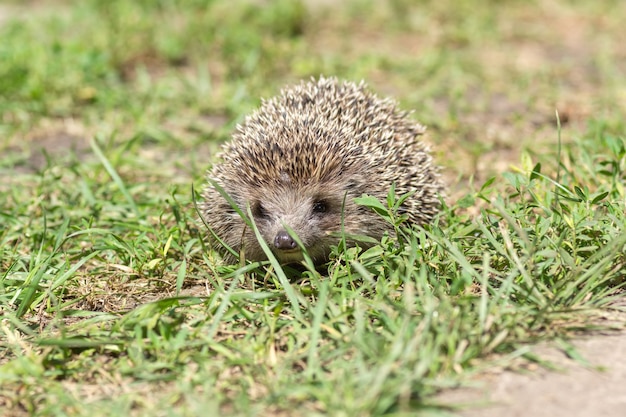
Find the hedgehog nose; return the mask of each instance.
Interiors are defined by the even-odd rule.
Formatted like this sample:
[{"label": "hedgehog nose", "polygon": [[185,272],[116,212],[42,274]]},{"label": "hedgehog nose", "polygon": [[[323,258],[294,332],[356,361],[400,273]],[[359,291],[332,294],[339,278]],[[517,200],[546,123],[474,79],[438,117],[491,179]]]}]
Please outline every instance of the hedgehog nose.
[{"label": "hedgehog nose", "polygon": [[282,250],[291,250],[296,248],[297,244],[295,241],[286,231],[282,230],[277,233],[274,240],[274,244],[275,248]]}]

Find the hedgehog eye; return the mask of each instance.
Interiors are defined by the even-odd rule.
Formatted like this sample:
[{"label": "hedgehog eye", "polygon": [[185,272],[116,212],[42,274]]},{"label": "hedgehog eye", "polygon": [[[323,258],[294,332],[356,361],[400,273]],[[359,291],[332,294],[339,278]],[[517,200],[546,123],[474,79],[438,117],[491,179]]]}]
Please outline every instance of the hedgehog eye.
[{"label": "hedgehog eye", "polygon": [[313,202],[312,211],[315,213],[324,213],[328,210],[327,202],[323,200]]},{"label": "hedgehog eye", "polygon": [[266,209],[265,209],[261,203],[257,202],[253,207],[253,213],[254,217],[261,219],[265,219],[269,218],[269,214]]}]

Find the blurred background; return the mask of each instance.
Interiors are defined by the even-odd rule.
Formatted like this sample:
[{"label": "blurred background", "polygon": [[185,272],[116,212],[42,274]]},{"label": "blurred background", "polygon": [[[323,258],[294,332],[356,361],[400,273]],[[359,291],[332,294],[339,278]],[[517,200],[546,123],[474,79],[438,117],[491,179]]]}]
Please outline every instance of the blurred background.
[{"label": "blurred background", "polygon": [[517,163],[522,150],[541,155],[555,148],[558,140],[556,111],[560,118],[563,142],[590,129],[620,131],[626,103],[626,52],[623,23],[626,18],[625,1],[518,0],[354,0],[348,1],[308,0],[245,1],[195,0],[90,0],[6,1],[0,2],[0,150],[4,156],[0,169],[28,173],[42,168],[46,161],[40,147],[54,158],[72,151],[80,157],[89,152],[88,139],[98,133],[112,142],[125,142],[137,161],[156,176],[198,181],[211,161],[218,143],[228,139],[232,127],[265,98],[277,94],[282,86],[322,74],[366,81],[377,94],[393,96],[430,130],[428,137],[453,189],[466,187],[468,179],[480,181]]}]

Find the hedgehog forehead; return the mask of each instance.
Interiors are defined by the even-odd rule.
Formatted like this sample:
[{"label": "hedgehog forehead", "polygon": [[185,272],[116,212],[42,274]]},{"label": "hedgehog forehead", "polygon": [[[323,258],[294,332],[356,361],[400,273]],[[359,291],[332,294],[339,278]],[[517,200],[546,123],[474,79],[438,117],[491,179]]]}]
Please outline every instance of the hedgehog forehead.
[{"label": "hedgehog forehead", "polygon": [[337,202],[342,200],[346,190],[345,185],[340,183],[327,183],[307,184],[305,185],[291,182],[290,179],[286,179],[282,182],[256,188],[254,193],[250,196],[251,204],[258,203],[262,204],[265,208],[274,212],[295,212],[302,209],[309,211],[313,203],[321,200]]}]

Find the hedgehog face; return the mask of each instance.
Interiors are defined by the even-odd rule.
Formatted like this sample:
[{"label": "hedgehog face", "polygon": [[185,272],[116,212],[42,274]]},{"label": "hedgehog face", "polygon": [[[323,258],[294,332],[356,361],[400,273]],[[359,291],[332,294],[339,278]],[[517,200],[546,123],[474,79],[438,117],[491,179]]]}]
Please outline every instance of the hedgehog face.
[{"label": "hedgehog face", "polygon": [[[328,260],[332,245],[336,245],[344,233],[348,245],[355,245],[353,235],[364,235],[379,239],[388,228],[388,224],[373,212],[355,203],[354,198],[361,195],[366,188],[366,179],[353,172],[339,173],[323,182],[313,181],[304,175],[297,178],[291,173],[281,169],[272,180],[261,184],[240,183],[220,184],[244,214],[248,208],[263,239],[278,260],[283,264],[297,263],[303,260],[302,248],[297,244],[298,239],[315,264],[320,264]],[[266,256],[253,231],[215,188],[208,188],[205,193],[205,209],[210,209],[214,216],[206,216],[207,223],[226,244],[237,252],[244,251],[246,259],[254,261],[267,260]],[[229,262],[234,260],[230,255],[224,254]],[[240,189],[249,191],[242,195]],[[360,241],[359,246],[367,247]]]},{"label": "hedgehog face", "polygon": [[[284,264],[298,262],[303,259],[302,251],[289,231],[293,231],[315,263],[320,263],[327,260],[330,250],[330,246],[337,243],[337,236],[341,231],[342,209],[345,214],[346,208],[343,204],[343,193],[329,194],[327,190],[323,193],[318,190],[288,187],[282,189],[266,190],[260,197],[250,202],[251,210],[255,222],[263,238],[279,261]],[[256,247],[251,251],[246,250],[247,256],[256,254]],[[263,260],[266,256],[261,251]]]},{"label": "hedgehog face", "polygon": [[[303,260],[302,250],[290,232],[295,233],[306,251],[316,265],[328,260],[331,246],[338,244],[343,232],[350,247],[355,244],[354,235],[364,235],[379,239],[390,226],[380,217],[371,211],[355,203],[354,198],[361,195],[363,185],[356,182],[354,173],[348,181],[339,177],[331,181],[313,185],[288,182],[283,175],[279,181],[267,186],[245,187],[253,192],[244,197],[236,192],[239,187],[231,188],[226,185],[226,191],[244,213],[249,206],[254,221],[263,239],[278,260],[283,264],[297,263]],[[246,259],[254,261],[266,260],[267,257],[256,237],[254,232],[222,196],[213,187],[205,191],[205,199],[212,204],[204,206],[215,210],[216,216],[207,216],[209,226],[228,246],[238,252],[243,249]],[[229,261],[235,260],[229,254],[223,253]],[[363,242],[359,242],[360,247],[368,247]]]}]

